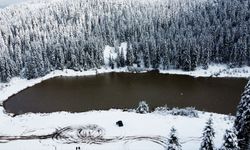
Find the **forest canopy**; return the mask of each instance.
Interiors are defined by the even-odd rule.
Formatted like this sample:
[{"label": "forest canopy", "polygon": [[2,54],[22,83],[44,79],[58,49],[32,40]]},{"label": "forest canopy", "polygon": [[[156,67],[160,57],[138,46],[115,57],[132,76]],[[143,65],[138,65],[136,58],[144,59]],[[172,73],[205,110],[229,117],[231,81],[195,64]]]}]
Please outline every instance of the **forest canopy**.
[{"label": "forest canopy", "polygon": [[39,4],[31,3],[25,3],[21,5],[15,5],[4,9],[0,9],[0,82],[6,82],[15,76],[19,76],[29,79],[43,76],[53,70],[61,69],[87,70],[93,68],[99,68],[104,66],[103,52],[105,45],[116,47],[122,42],[126,42],[128,46],[126,57],[124,59],[122,54],[118,54],[118,58],[114,60],[110,58],[110,65],[114,67],[113,63],[117,64],[116,67],[130,66],[136,64],[140,67],[160,69],[181,69],[185,71],[189,71],[201,66],[206,69],[209,64],[226,64],[230,67],[239,67],[250,64],[250,0],[215,0],[211,1],[197,0],[97,0],[54,0],[50,2],[46,1],[40,1]]}]

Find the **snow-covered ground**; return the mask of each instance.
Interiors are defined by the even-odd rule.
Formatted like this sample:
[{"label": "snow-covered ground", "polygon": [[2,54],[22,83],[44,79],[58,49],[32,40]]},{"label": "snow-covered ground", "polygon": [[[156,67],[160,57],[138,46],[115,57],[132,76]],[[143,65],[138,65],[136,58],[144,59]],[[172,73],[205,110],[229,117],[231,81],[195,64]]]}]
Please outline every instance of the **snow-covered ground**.
[{"label": "snow-covered ground", "polygon": [[[57,139],[32,140],[12,141],[5,143],[0,143],[0,149],[9,150],[17,149],[20,150],[29,150],[30,148],[38,150],[75,150],[77,146],[80,146],[82,150],[129,150],[163,150],[164,147],[151,141],[150,137],[162,137],[163,140],[168,137],[171,127],[176,127],[180,141],[184,150],[194,150],[200,147],[202,131],[208,118],[212,117],[214,121],[214,127],[216,134],[214,142],[215,142],[216,147],[220,147],[222,142],[223,137],[225,130],[232,127],[233,121],[230,117],[223,115],[199,112],[199,118],[193,118],[182,116],[165,115],[160,113],[139,114],[132,112],[124,112],[120,110],[110,110],[108,111],[96,111],[81,113],[72,113],[62,112],[47,114],[29,114],[13,117],[8,116],[2,113],[0,115],[1,120],[0,127],[0,135],[17,136],[41,135],[50,134],[57,129],[69,126],[76,130],[81,126],[96,125],[103,130],[103,138],[108,139],[118,139],[115,141],[109,142],[105,142],[101,144],[85,144],[81,143],[65,144],[63,140]],[[142,140],[125,140],[129,137],[149,137]],[[122,120],[124,124],[124,127],[119,127],[115,124],[118,120]],[[70,138],[77,135],[71,134]]]},{"label": "snow-covered ground", "polygon": [[173,70],[160,70],[161,73],[174,74],[183,75],[187,75],[195,77],[220,77],[237,78],[249,78],[250,76],[250,68],[249,66],[245,66],[240,68],[230,68],[225,65],[217,65],[213,64],[215,65],[210,65],[209,64],[208,69],[202,69],[202,67],[198,67],[195,71],[191,71]]}]

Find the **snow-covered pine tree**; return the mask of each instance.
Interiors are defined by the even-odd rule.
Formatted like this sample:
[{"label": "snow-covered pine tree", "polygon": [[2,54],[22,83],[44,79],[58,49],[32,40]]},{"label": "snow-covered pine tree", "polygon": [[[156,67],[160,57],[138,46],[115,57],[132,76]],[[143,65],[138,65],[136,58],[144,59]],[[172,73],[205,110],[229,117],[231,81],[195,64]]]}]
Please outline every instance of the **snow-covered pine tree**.
[{"label": "snow-covered pine tree", "polygon": [[170,52],[169,48],[170,42],[169,40],[164,42],[163,42],[161,46],[161,49],[163,49],[162,54],[162,58],[161,63],[164,70],[169,68],[170,64],[170,60],[169,55],[170,55],[169,50]]},{"label": "snow-covered pine tree", "polygon": [[143,56],[144,66],[145,68],[149,68],[150,66],[150,52],[148,43],[145,43],[145,47],[143,47],[144,55]]},{"label": "snow-covered pine tree", "polygon": [[190,70],[191,68],[191,70],[195,70],[198,65],[198,50],[199,50],[197,45],[194,40],[190,41],[193,42],[191,47],[193,47],[190,52],[191,66]]},{"label": "snow-covered pine tree", "polygon": [[126,62],[124,54],[124,51],[122,47],[120,55],[120,63],[121,67],[123,67],[127,64],[124,62]]},{"label": "snow-covered pine tree", "polygon": [[117,54],[117,58],[115,59],[116,67],[120,68],[121,66],[121,54],[119,50],[118,50]]},{"label": "snow-covered pine tree", "polygon": [[139,104],[138,108],[136,109],[136,113],[139,113],[144,114],[149,112],[149,108],[148,104],[144,101],[140,101]]},{"label": "snow-covered pine tree", "polygon": [[191,58],[190,53],[188,49],[184,47],[182,53],[182,58],[181,56],[182,59],[181,64],[182,62],[181,66],[182,64],[182,69],[185,71],[190,71],[191,69]]},{"label": "snow-covered pine tree", "polygon": [[202,141],[201,145],[200,150],[213,150],[215,149],[214,146],[213,140],[215,136],[215,133],[213,127],[213,122],[211,118],[206,122],[206,125],[203,131]]},{"label": "snow-covered pine tree", "polygon": [[239,146],[242,150],[246,150],[250,149],[250,80],[245,87],[244,91],[242,94],[240,102],[238,106],[235,123],[235,125],[234,125],[237,132],[237,137],[239,141]]},{"label": "snow-covered pine tree", "polygon": [[168,145],[166,149],[167,150],[181,150],[181,146],[179,142],[179,140],[176,133],[176,129],[173,127],[172,127],[170,132],[170,136],[168,140],[168,144],[167,142]]},{"label": "snow-covered pine tree", "polygon": [[109,67],[111,67],[111,69],[114,69],[115,65],[115,62],[113,58],[111,57],[113,56],[109,56]]},{"label": "snow-covered pine tree", "polygon": [[128,66],[132,66],[134,62],[134,58],[132,46],[129,44],[128,45],[126,57],[126,65]]},{"label": "snow-covered pine tree", "polygon": [[240,150],[238,146],[238,140],[236,134],[236,130],[233,128],[232,130],[228,130],[228,128],[226,131],[223,140],[224,138],[224,142],[221,148],[219,149],[222,150]]}]

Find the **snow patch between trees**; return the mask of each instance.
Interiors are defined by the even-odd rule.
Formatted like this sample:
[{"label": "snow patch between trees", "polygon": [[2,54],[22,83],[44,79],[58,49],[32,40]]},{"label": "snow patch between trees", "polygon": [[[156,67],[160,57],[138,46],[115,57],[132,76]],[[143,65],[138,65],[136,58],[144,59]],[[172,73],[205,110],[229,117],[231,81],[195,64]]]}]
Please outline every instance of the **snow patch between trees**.
[{"label": "snow patch between trees", "polygon": [[124,42],[118,47],[117,46],[117,51],[115,47],[112,47],[108,45],[106,45],[103,52],[104,58],[104,60],[105,66],[109,66],[109,59],[112,58],[114,60],[116,60],[118,56],[118,53],[122,53],[123,50],[124,57],[126,60],[127,48],[127,44],[128,43]]}]

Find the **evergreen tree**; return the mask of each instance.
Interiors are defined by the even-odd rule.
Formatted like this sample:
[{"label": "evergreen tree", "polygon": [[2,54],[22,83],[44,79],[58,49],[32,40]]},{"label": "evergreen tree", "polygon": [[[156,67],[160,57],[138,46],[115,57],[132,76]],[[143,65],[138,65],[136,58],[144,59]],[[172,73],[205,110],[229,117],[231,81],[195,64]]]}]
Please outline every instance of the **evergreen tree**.
[{"label": "evergreen tree", "polygon": [[149,112],[149,108],[148,104],[144,101],[140,101],[139,104],[138,108],[136,109],[136,113],[139,113],[144,114]]},{"label": "evergreen tree", "polygon": [[120,63],[121,67],[125,67],[126,63],[125,64],[126,61],[124,56],[124,52],[122,48],[121,50],[120,57]]},{"label": "evergreen tree", "polygon": [[226,132],[224,136],[224,141],[223,146],[219,149],[222,150],[240,150],[238,146],[238,140],[235,132],[237,131],[234,129],[232,130],[226,130]]},{"label": "evergreen tree", "polygon": [[128,45],[126,57],[126,65],[128,66],[132,66],[134,61],[134,57],[132,47],[129,43]]},{"label": "evergreen tree", "polygon": [[169,68],[170,66],[170,60],[169,56],[170,54],[168,46],[169,42],[168,41],[168,45],[167,42],[164,42],[162,45],[161,49],[163,50],[162,54],[163,52],[162,57],[162,63],[161,63],[163,67],[164,70]]},{"label": "evergreen tree", "polygon": [[119,69],[121,66],[121,54],[119,50],[117,53],[117,57],[115,61],[116,63],[116,65]]},{"label": "evergreen tree", "polygon": [[62,47],[58,44],[57,46],[56,44],[55,51],[55,68],[61,70],[63,69],[65,64],[64,65],[65,61]]},{"label": "evergreen tree", "polygon": [[185,71],[190,71],[191,69],[191,58],[190,53],[188,49],[184,48],[182,52],[181,61],[181,65],[182,67],[181,68]]},{"label": "evergreen tree", "polygon": [[215,134],[212,124],[213,126],[213,122],[211,118],[206,122],[206,125],[203,131],[202,141],[201,145],[200,150],[213,150],[215,149],[214,146],[213,140],[215,136]]},{"label": "evergreen tree", "polygon": [[4,57],[0,57],[0,70],[1,76],[0,80],[1,79],[0,81],[4,82],[8,82],[11,78],[12,77],[11,74],[11,67],[10,60],[7,59],[9,58]]},{"label": "evergreen tree", "polygon": [[193,70],[191,71],[195,70],[198,65],[198,51],[197,46],[194,46],[190,53],[190,57],[191,61],[190,70]]},{"label": "evergreen tree", "polygon": [[115,65],[114,58],[113,60],[112,56],[109,56],[109,66],[112,68],[110,69],[114,69]]},{"label": "evergreen tree", "polygon": [[168,140],[168,145],[166,150],[181,150],[181,146],[179,142],[179,140],[176,134],[176,130],[173,126],[171,129],[170,136]]},{"label": "evergreen tree", "polygon": [[144,51],[145,51],[143,58],[144,63],[144,67],[147,68],[151,67],[150,66],[150,53],[148,44],[146,43]]},{"label": "evergreen tree", "polygon": [[250,80],[245,87],[244,91],[242,94],[240,102],[238,106],[237,112],[236,115],[235,125],[234,125],[237,132],[237,136],[239,143],[239,145],[240,149],[244,150],[248,150],[250,147]]}]

